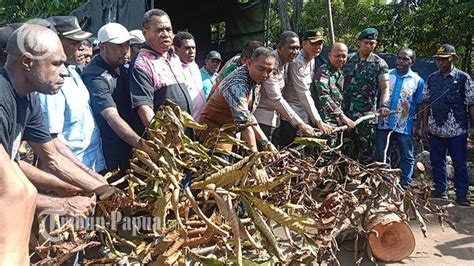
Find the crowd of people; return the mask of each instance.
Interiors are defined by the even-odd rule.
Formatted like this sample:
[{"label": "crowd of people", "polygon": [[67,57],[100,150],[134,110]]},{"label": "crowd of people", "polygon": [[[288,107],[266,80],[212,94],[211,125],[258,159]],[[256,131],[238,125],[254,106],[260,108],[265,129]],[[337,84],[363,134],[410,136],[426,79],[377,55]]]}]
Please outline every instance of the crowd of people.
[{"label": "crowd of people", "polygon": [[[163,10],[153,9],[144,14],[142,29],[129,31],[119,23],[108,23],[100,28],[96,37],[82,29],[75,16],[56,16],[30,24],[9,25],[1,28],[0,75],[0,172],[0,261],[18,264],[27,262],[28,236],[34,213],[47,209],[61,210],[68,215],[89,215],[95,206],[95,197],[116,189],[103,177],[108,171],[127,170],[132,148],[142,148],[142,133],[154,118],[155,110],[170,100],[208,127],[203,131],[184,130],[188,136],[208,146],[214,145],[223,150],[232,151],[232,145],[225,143],[209,143],[210,132],[229,124],[226,133],[239,137],[248,144],[251,152],[266,150],[278,155],[278,150],[292,145],[296,136],[315,137],[320,131],[333,143],[337,141],[333,128],[345,124],[349,129],[345,134],[343,152],[365,165],[376,160],[390,164],[392,142],[397,142],[400,155],[401,185],[410,190],[414,164],[413,138],[422,137],[429,139],[435,188],[432,197],[447,198],[446,155],[451,155],[455,171],[454,182],[457,204],[470,206],[468,194],[467,149],[468,135],[474,136],[474,90],[471,77],[453,66],[458,57],[453,46],[445,43],[433,54],[439,69],[425,81],[410,68],[416,61],[416,52],[407,47],[398,51],[395,68],[390,69],[385,61],[374,52],[379,32],[373,28],[364,29],[357,39],[358,50],[350,54],[346,44],[338,42],[331,45],[326,62],[318,60],[324,45],[323,33],[318,30],[306,30],[301,38],[293,31],[282,32],[275,49],[267,48],[259,41],[249,41],[240,53],[231,58],[221,67],[223,61],[219,52],[209,51],[204,64],[200,69],[196,62],[196,41],[190,32],[174,33],[170,17]],[[28,141],[40,161],[37,167],[19,160],[18,151],[22,141]],[[379,113],[377,125],[366,121],[356,125],[356,119],[370,113]]]}]

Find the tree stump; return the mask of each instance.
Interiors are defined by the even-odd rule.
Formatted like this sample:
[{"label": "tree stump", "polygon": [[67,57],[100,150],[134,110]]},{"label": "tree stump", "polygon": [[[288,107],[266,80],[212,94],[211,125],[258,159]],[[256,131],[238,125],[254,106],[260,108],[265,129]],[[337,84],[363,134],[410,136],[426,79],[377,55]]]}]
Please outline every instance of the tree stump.
[{"label": "tree stump", "polygon": [[[415,162],[414,177],[416,178],[422,176],[427,179],[432,180],[433,180],[433,176],[430,158],[430,154],[429,151],[422,151],[424,152],[418,153],[415,157]],[[447,155],[447,164],[448,180],[452,180],[454,176],[454,169],[451,157]],[[421,165],[422,169],[419,168]],[[423,169],[425,171],[420,171]]]},{"label": "tree stump", "polygon": [[414,251],[415,245],[415,239],[411,230],[410,226],[397,215],[393,213],[384,213],[382,214],[377,214],[370,220],[368,228],[372,231],[368,237],[368,242],[372,252],[373,256],[379,260],[386,262],[397,262],[402,260],[409,256]]}]

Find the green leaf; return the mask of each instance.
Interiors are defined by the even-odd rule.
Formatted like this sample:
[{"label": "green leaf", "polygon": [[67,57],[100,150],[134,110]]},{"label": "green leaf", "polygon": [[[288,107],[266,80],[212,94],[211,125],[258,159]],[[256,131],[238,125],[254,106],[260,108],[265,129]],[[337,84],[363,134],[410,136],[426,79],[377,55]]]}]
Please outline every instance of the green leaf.
[{"label": "green leaf", "polygon": [[293,141],[296,143],[308,146],[317,147],[323,147],[327,145],[327,140],[323,139],[307,137],[298,137]]},{"label": "green leaf", "polygon": [[211,266],[221,266],[225,265],[224,262],[221,261],[214,257],[214,255],[211,255],[207,257],[193,253],[194,252],[189,252],[189,254],[194,261],[201,263],[204,265]]}]

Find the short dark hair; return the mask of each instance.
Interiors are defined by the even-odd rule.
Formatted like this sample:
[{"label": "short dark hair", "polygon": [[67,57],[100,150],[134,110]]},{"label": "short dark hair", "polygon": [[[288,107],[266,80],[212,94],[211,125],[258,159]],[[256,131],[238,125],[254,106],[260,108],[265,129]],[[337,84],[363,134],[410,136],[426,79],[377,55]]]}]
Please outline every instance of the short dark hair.
[{"label": "short dark hair", "polygon": [[258,47],[262,47],[264,45],[259,41],[250,41],[248,42],[247,42],[242,51],[241,56],[242,57],[251,58],[253,53]]},{"label": "short dark hair", "polygon": [[294,38],[299,38],[297,34],[295,32],[291,31],[284,31],[280,36],[279,40],[279,44],[282,45],[286,44],[289,39]]},{"label": "short dark hair", "polygon": [[194,38],[192,34],[188,32],[184,31],[180,31],[182,32],[178,32],[173,39],[173,45],[178,48],[180,48],[183,40],[187,40],[191,39],[194,40]]},{"label": "short dark hair", "polygon": [[403,51],[408,52],[412,55],[410,57],[413,62],[416,60],[416,54],[414,50],[410,48],[401,48],[397,53],[397,57],[399,53]]},{"label": "short dark hair", "polygon": [[142,24],[143,29],[144,28],[148,28],[148,26],[151,20],[154,16],[156,16],[160,17],[165,16],[169,18],[168,14],[164,11],[160,9],[152,9],[144,13]]},{"label": "short dark hair", "polygon": [[276,56],[273,50],[269,48],[265,47],[260,47],[256,48],[251,57],[252,61],[256,60],[261,57],[266,57],[264,58],[271,57],[276,58]]}]

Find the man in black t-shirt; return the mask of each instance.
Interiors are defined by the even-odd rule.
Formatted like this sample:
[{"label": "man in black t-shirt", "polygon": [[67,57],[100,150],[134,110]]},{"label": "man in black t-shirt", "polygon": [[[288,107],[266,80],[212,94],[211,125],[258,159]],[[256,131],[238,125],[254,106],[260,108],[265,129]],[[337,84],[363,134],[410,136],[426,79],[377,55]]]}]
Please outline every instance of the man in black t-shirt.
[{"label": "man in black t-shirt", "polygon": [[108,171],[114,170],[118,166],[123,170],[128,169],[128,160],[130,159],[131,147],[139,147],[140,138],[130,126],[132,120],[140,121],[137,115],[133,118],[131,105],[128,72],[128,68],[123,65],[129,61],[129,41],[131,37],[125,27],[117,23],[108,23],[99,29],[98,34],[98,39],[100,43],[100,54],[96,56],[92,62],[85,68],[82,74],[82,78],[90,93],[93,112],[100,130],[104,154]]},{"label": "man in black t-shirt", "polygon": [[[50,209],[70,215],[87,215],[92,209],[95,203],[93,198],[81,196],[70,196],[80,193],[96,192],[100,196],[110,188],[104,180],[98,178],[77,165],[57,148],[58,144],[50,136],[43,122],[41,110],[37,98],[30,94],[35,91],[46,94],[53,94],[58,92],[61,87],[67,72],[64,63],[66,59],[58,36],[52,31],[42,26],[34,25],[25,25],[13,33],[7,45],[7,61],[4,68],[0,68],[0,142],[12,160],[16,159],[18,148],[21,140],[28,141],[44,166],[44,171],[22,161],[18,161],[20,168],[40,192],[37,201],[37,211]],[[62,197],[47,196],[40,193],[46,191],[53,192]]]}]

